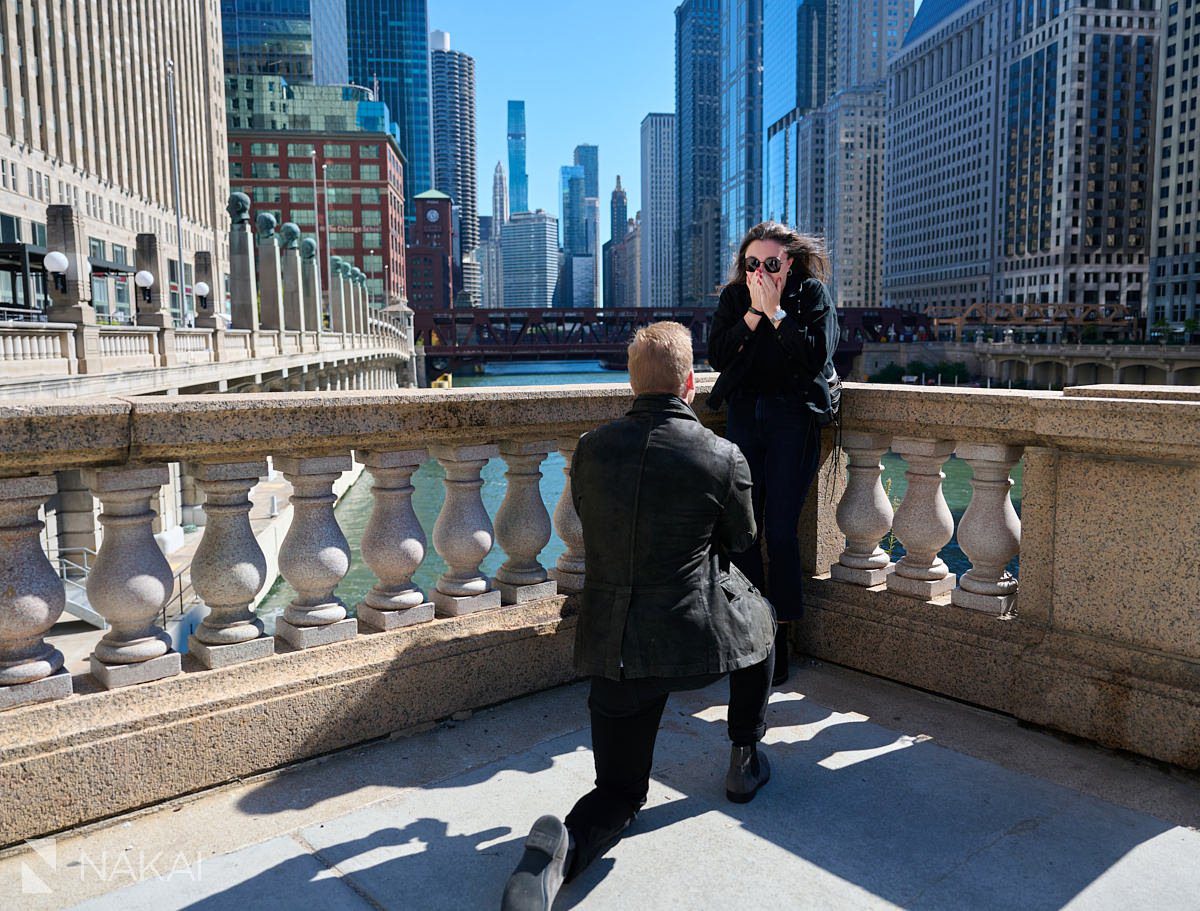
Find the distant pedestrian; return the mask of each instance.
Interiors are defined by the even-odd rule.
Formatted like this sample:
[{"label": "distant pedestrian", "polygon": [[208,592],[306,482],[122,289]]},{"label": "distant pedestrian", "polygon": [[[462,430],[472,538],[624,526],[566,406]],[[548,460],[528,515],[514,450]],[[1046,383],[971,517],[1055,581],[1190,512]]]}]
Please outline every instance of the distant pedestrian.
[{"label": "distant pedestrian", "polygon": [[730,674],[728,732],[733,744],[726,779],[726,796],[736,802],[749,802],[770,777],[769,765],[756,746],[763,735],[772,671],[774,624],[771,606],[724,555],[745,549],[755,537],[750,468],[737,447],[704,428],[690,407],[695,391],[691,333],[678,323],[660,322],[639,330],[629,348],[629,379],[637,398],[626,416],[587,434],[579,441],[571,471],[573,501],[583,526],[586,574],[573,657],[579,674],[591,677],[589,703],[596,783],[563,820],[541,816],[527,837],[525,851],[504,892],[503,911],[543,911],[549,909],[564,879],[570,881],[618,841],[646,801],[658,727],[670,692],[702,687]]},{"label": "distant pedestrian", "polygon": [[822,279],[828,274],[828,262],[820,239],[800,234],[782,224],[766,221],[749,230],[742,240],[728,283],[723,290],[710,330],[709,363],[721,373],[708,400],[715,409],[728,399],[726,437],[738,445],[748,461],[753,478],[756,527],[766,540],[770,572],[764,570],[760,540],[732,558],[754,585],[767,592],[780,620],[776,643],[775,684],[786,681],[788,674],[788,624],[802,617],[802,584],[798,532],[799,516],[819,465],[820,428],[836,418],[841,385],[832,361],[840,335],[834,306]]}]

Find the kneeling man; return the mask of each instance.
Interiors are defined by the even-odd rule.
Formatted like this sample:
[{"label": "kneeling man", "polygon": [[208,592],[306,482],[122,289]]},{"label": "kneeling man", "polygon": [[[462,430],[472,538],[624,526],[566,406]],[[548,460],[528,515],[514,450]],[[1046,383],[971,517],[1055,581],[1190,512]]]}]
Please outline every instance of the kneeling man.
[{"label": "kneeling man", "polygon": [[629,347],[630,383],[637,398],[627,415],[582,437],[571,470],[573,500],[584,530],[586,577],[574,648],[578,673],[591,677],[589,704],[597,786],[578,801],[564,822],[551,815],[540,817],[529,834],[522,859],[506,885],[504,911],[549,909],[564,879],[569,881],[616,843],[646,801],[658,728],[669,693],[706,686],[730,674],[729,734],[733,747],[725,785],[728,799],[746,803],[769,778],[769,765],[756,746],[763,735],[772,671],[775,622],[771,606],[729,562],[725,554],[745,550],[755,538],[750,469],[737,447],[703,427],[690,407],[695,391],[691,333],[678,323],[662,322],[640,329]]}]

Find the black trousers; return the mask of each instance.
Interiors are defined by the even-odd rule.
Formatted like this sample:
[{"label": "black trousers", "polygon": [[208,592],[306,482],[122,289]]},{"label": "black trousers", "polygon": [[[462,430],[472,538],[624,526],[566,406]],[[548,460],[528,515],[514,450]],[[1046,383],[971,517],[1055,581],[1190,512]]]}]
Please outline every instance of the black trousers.
[{"label": "black trousers", "polygon": [[[658,728],[670,693],[704,687],[720,679],[721,673],[696,677],[623,679],[616,681],[600,677],[592,677],[589,705],[597,786],[577,802],[564,822],[574,841],[574,849],[566,875],[568,882],[614,845],[646,801]],[[730,696],[727,733],[735,745],[753,745],[763,738],[774,660],[774,652],[764,661],[729,674]]]},{"label": "black trousers", "polygon": [[[803,614],[802,579],[798,532],[799,516],[819,466],[820,430],[815,416],[801,396],[795,394],[763,395],[736,393],[729,400],[726,437],[739,446],[751,469],[755,518],[759,536],[747,551],[730,556],[743,573],[772,600],[779,622],[798,621]],[[770,570],[764,571],[760,541],[765,536]]]}]

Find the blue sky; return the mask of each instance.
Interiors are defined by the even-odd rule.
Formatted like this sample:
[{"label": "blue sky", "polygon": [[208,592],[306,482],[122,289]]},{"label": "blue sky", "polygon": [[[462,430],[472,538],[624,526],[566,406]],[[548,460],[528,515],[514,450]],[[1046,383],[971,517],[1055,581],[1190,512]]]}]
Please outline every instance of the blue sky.
[{"label": "blue sky", "polygon": [[451,33],[451,46],[476,58],[476,101],[480,214],[490,214],[492,177],[496,161],[504,161],[507,171],[506,106],[509,99],[525,99],[527,111],[527,164],[530,204],[558,216],[558,168],[571,163],[575,144],[591,143],[599,146],[602,240],[609,237],[609,196],[619,173],[628,192],[630,216],[640,207],[640,122],[647,113],[674,111],[674,10],[679,0],[604,0],[600,2],[528,0],[429,0],[429,26]]}]

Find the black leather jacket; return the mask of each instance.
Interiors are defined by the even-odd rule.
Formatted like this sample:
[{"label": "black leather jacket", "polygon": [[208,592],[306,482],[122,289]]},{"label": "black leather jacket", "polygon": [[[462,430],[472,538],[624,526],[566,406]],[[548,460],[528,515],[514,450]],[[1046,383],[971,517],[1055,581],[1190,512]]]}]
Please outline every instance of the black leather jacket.
[{"label": "black leather jacket", "polygon": [[736,391],[753,361],[755,348],[770,333],[778,333],[778,338],[794,369],[795,389],[801,394],[822,425],[832,422],[836,408],[831,386],[839,387],[833,361],[839,338],[836,312],[828,291],[818,279],[811,278],[787,284],[781,297],[781,306],[787,315],[776,328],[764,317],[752,333],[743,318],[750,305],[749,288],[744,284],[729,284],[723,289],[710,330],[708,359],[711,367],[721,373],[707,401],[709,407],[716,409]]},{"label": "black leather jacket", "polygon": [[612,678],[675,677],[727,672],[754,664],[765,658],[773,645],[774,619],[771,605],[739,574],[729,575],[721,553],[743,551],[755,538],[749,467],[737,447],[703,427],[689,406],[675,395],[641,395],[626,416],[585,435],[578,444],[571,471],[573,501],[582,522],[587,570],[574,651],[578,673]]}]

